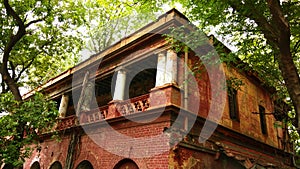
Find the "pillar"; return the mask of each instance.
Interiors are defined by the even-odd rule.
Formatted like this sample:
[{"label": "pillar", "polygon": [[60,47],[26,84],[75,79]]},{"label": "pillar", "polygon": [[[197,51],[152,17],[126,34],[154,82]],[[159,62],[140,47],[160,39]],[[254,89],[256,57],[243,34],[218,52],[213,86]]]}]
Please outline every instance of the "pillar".
[{"label": "pillar", "polygon": [[122,69],[118,70],[115,86],[114,94],[113,96],[113,100],[123,100],[125,99],[125,95],[126,79],[126,71],[125,69]]},{"label": "pillar", "polygon": [[177,84],[177,55],[173,50],[169,50],[167,51],[166,60],[166,65],[165,80],[165,84],[169,83],[176,84]]},{"label": "pillar", "polygon": [[156,86],[161,86],[165,83],[165,79],[166,65],[166,58],[165,53],[160,53],[158,54],[157,67],[156,82],[155,86],[158,87]]},{"label": "pillar", "polygon": [[63,94],[61,100],[59,108],[59,117],[65,117],[67,112],[68,104],[69,100],[69,96],[67,94]]},{"label": "pillar", "polygon": [[170,83],[178,85],[177,80],[177,66],[177,54],[172,50],[167,50],[166,52],[162,52],[158,54],[157,66],[156,85],[155,85],[156,87],[165,85],[166,84],[170,84]]},{"label": "pillar", "polygon": [[174,105],[181,106],[181,99],[182,91],[178,86],[178,80],[177,76],[178,70],[178,61],[176,52],[172,50],[168,50],[158,54],[157,64],[157,68],[156,83],[155,88],[151,89],[150,94],[150,98],[151,106],[152,108],[158,106]]}]

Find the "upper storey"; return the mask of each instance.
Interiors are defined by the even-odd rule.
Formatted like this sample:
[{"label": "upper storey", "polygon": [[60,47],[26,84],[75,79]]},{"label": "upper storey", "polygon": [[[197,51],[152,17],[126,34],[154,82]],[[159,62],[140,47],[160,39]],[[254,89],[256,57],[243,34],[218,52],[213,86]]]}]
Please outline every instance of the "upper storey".
[{"label": "upper storey", "polygon": [[[208,65],[203,64],[200,55],[216,57],[215,53],[209,53],[213,48],[208,39],[203,42],[206,44],[194,50],[184,51],[175,51],[173,46],[169,44],[164,35],[171,32],[171,28],[185,25],[185,29],[189,32],[195,29],[184,15],[174,9],[159,17],[156,21],[151,23],[129,36],[124,38],[115,44],[85,61],[52,79],[38,89],[42,89],[51,96],[53,100],[57,101],[60,114],[62,121],[57,129],[61,129],[78,125],[85,125],[123,116],[141,113],[146,114],[148,110],[153,110],[168,105],[172,105],[196,115],[200,118],[212,120],[221,116],[216,122],[220,125],[232,131],[254,139],[277,148],[282,148],[286,133],[279,128],[281,122],[276,120],[270,113],[274,112],[274,107],[270,91],[263,87],[258,79],[254,76],[233,67],[228,67],[224,64],[220,64],[217,70],[223,72],[226,82],[234,80],[241,82],[239,87],[223,84],[223,90],[225,94],[223,102],[214,103],[219,94],[214,88],[218,82],[218,77],[222,81],[218,74],[210,73]],[[189,125],[187,120],[182,125],[183,129]],[[215,109],[217,103],[221,108]],[[32,92],[23,96],[29,97]],[[75,123],[77,115],[79,123]],[[215,110],[211,115],[211,109]]]}]

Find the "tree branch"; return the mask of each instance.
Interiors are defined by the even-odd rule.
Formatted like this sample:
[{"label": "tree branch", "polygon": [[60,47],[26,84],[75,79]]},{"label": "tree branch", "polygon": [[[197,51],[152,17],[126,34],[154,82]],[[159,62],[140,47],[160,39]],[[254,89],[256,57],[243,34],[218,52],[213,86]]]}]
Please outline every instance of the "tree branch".
[{"label": "tree branch", "polygon": [[[261,13],[261,12],[256,10],[254,6],[247,1],[245,2],[248,4],[242,4],[239,0],[239,3],[236,1],[229,0],[228,2],[233,9],[240,13],[243,13],[245,17],[247,17],[255,21],[259,28],[260,27],[262,32],[271,45],[277,48],[278,48],[278,40],[277,38],[279,34],[279,32],[274,29],[274,28]],[[243,12],[243,6],[246,6],[244,5],[252,6],[251,8],[252,12]]]},{"label": "tree branch", "polygon": [[13,63],[10,61],[9,62],[11,68],[12,74],[12,79],[14,79],[16,75],[15,71],[15,67]]},{"label": "tree branch", "polygon": [[25,25],[26,28],[30,26],[32,24],[43,21],[47,18],[48,15],[42,18],[31,21]]},{"label": "tree branch", "polygon": [[9,4],[8,1],[9,0],[4,0],[4,5],[8,15],[11,15],[17,23],[17,24],[19,27],[23,27],[25,31],[25,27],[23,21],[21,19]]},{"label": "tree branch", "polygon": [[285,30],[289,29],[289,24],[288,22],[284,16],[282,12],[282,11],[279,0],[267,0],[267,3],[269,7],[270,11],[272,15],[272,21],[277,25],[274,25],[272,26],[278,28],[282,30]]},{"label": "tree branch", "polygon": [[2,60],[2,64],[1,71],[2,77],[5,82],[6,83],[13,94],[16,100],[21,101],[22,101],[22,98],[17,85],[14,81],[10,75],[8,71],[8,64],[10,53],[15,45],[16,45],[18,41],[20,41],[22,37],[26,34],[25,26],[21,19],[18,15],[9,4],[8,1],[9,0],[4,0],[4,5],[8,15],[11,15],[16,22],[18,26],[18,29],[17,34],[13,35],[10,39],[6,46],[5,46]]},{"label": "tree branch", "polygon": [[294,46],[293,48],[293,52],[295,52],[295,54],[298,50],[300,46],[300,40],[298,40]]},{"label": "tree branch", "polygon": [[35,59],[34,57],[25,67],[23,64],[23,67],[18,75],[15,79],[15,82],[18,82],[23,72],[31,66]]}]

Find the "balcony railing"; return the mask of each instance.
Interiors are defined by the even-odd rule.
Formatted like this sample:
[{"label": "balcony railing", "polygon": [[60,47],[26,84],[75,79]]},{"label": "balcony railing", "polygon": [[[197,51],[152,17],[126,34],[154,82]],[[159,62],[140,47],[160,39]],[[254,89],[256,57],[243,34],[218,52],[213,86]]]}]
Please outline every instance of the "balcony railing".
[{"label": "balcony railing", "polygon": [[139,112],[142,112],[148,109],[150,105],[149,102],[149,94],[145,94],[128,100],[123,101],[125,102],[120,102],[118,106],[118,109],[123,116]]},{"label": "balcony railing", "polygon": [[[149,94],[145,94],[131,99],[125,100],[121,102],[114,103],[116,108],[117,109],[109,109],[109,105],[106,105],[89,111],[83,112],[80,113],[80,124],[92,123],[95,122],[107,119],[109,114],[109,113],[114,114],[118,114],[118,116],[123,116],[145,111],[150,107],[149,100]],[[59,130],[70,128],[76,125],[77,118],[76,115],[72,115],[67,117],[59,119],[56,129]],[[108,112],[110,111],[117,111],[115,112]]]},{"label": "balcony railing", "polygon": [[[121,102],[114,103],[116,107],[116,109],[114,110],[118,111],[119,114],[123,116],[135,113],[140,112],[146,111],[149,107],[150,106],[149,101],[149,94],[144,94],[146,95],[139,96],[131,99],[125,100]],[[81,124],[86,123],[91,123],[103,120],[107,118],[109,113],[113,113],[114,114],[116,112],[109,112],[109,109],[110,111],[113,110],[108,108],[110,107],[107,105],[106,106],[100,107],[96,109],[90,110],[92,111],[82,112],[80,118],[80,122]]]},{"label": "balcony railing", "polygon": [[74,115],[69,116],[64,118],[59,119],[56,129],[59,130],[61,130],[69,128],[75,126],[76,124],[77,117]]},{"label": "balcony railing", "polygon": [[90,123],[102,120],[106,118],[108,113],[108,108],[109,108],[107,104],[106,106],[104,106],[94,109],[90,111],[84,112],[81,113],[80,118],[80,123]]}]

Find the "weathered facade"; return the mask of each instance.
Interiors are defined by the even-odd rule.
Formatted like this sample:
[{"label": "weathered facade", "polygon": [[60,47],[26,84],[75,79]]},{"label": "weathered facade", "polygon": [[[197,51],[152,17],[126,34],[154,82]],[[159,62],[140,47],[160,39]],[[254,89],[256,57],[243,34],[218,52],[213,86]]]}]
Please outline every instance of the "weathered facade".
[{"label": "weathered facade", "polygon": [[[58,102],[60,115],[57,127],[61,141],[51,140],[51,133],[42,135],[39,147],[25,163],[24,169],[57,169],[61,168],[70,169],[89,169],[94,168],[113,169],[138,168],[142,169],[193,168],[224,168],[228,169],[243,168],[293,168],[292,146],[287,140],[289,135],[283,129],[281,119],[274,117],[275,106],[271,96],[273,90],[263,87],[254,73],[240,71],[233,66],[221,65],[222,69],[228,82],[240,82],[236,85],[230,85],[224,103],[213,103],[213,93],[215,84],[211,84],[212,79],[219,75],[210,76],[207,70],[209,66],[199,66],[198,52],[175,52],[162,34],[168,33],[171,27],[178,27],[188,24],[187,18],[174,9],[168,12],[143,28],[82,63],[52,79],[41,88],[50,95],[52,99]],[[208,138],[199,136],[206,122],[213,132]],[[215,113],[212,118],[208,118],[211,109],[223,111]],[[195,66],[202,72],[196,75],[189,73],[187,69],[196,72]],[[195,77],[195,82],[189,81],[190,77]],[[215,109],[216,105],[220,105],[221,109]],[[222,115],[219,120],[213,121],[218,118],[218,114]],[[23,97],[29,97],[30,93]]]}]

